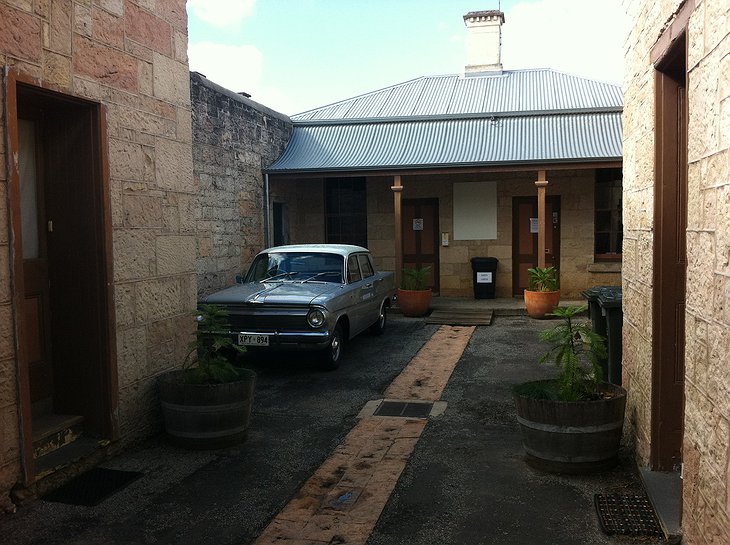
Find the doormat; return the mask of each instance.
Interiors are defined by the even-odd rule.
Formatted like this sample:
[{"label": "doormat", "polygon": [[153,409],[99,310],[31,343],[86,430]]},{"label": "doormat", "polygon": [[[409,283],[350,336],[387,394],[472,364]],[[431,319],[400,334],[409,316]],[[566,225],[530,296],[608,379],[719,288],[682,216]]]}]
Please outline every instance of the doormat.
[{"label": "doormat", "polygon": [[89,471],[78,476],[59,488],[44,496],[43,500],[59,503],[87,506],[95,506],[110,496],[124,488],[143,475],[143,473],[117,470],[104,468],[94,468]]},{"label": "doormat", "polygon": [[462,326],[481,325],[491,325],[493,314],[493,310],[473,309],[446,309],[440,310],[435,310],[425,319],[426,323],[432,324]]},{"label": "doormat", "polygon": [[604,533],[608,535],[653,536],[662,534],[653,508],[646,495],[633,495],[611,494],[606,495],[596,494],[594,498],[595,505],[601,527]]}]

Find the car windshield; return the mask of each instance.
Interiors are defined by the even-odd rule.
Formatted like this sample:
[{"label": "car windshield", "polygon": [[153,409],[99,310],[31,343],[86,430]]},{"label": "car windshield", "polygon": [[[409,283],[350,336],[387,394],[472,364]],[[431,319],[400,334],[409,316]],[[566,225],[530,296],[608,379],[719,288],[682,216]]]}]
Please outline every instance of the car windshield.
[{"label": "car windshield", "polygon": [[270,282],[285,281],[293,281],[297,282],[316,281],[339,283],[343,283],[343,268],[344,260],[342,256],[330,253],[296,252],[273,252],[258,255],[252,264],[246,277],[246,282],[255,282],[266,281]]}]

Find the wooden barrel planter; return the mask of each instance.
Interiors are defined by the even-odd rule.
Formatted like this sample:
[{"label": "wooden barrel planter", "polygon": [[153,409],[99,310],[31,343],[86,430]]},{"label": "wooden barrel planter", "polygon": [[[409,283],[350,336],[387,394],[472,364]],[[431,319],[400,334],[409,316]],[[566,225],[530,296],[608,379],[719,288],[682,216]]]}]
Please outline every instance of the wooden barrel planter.
[{"label": "wooden barrel planter", "polygon": [[182,371],[174,371],[161,376],[159,381],[161,406],[167,437],[174,444],[185,448],[198,449],[222,448],[242,442],[246,437],[250,419],[256,375],[253,371],[246,370],[246,377],[240,381],[217,384],[187,384],[182,379]]},{"label": "wooden barrel planter", "polygon": [[551,472],[568,473],[586,473],[608,469],[617,465],[625,410],[626,392],[622,387],[604,383],[601,388],[607,398],[590,401],[560,401],[545,399],[536,399],[518,394],[514,395],[526,456],[526,461],[535,468]]}]

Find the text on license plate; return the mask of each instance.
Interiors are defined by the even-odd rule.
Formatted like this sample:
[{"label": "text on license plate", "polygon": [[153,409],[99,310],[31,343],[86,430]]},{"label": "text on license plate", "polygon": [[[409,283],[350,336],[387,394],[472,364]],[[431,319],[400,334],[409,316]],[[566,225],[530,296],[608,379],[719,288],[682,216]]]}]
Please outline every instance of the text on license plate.
[{"label": "text on license plate", "polygon": [[257,334],[253,334],[239,333],[238,338],[238,344],[244,346],[269,346],[269,335]]}]

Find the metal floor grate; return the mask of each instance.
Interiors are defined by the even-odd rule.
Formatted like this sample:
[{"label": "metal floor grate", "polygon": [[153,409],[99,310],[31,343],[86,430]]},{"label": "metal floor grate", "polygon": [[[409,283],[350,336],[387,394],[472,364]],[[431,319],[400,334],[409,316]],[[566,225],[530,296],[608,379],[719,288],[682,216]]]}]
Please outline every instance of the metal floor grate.
[{"label": "metal floor grate", "polygon": [[594,498],[595,505],[601,527],[604,532],[609,535],[650,536],[660,535],[661,531],[651,503],[645,495],[596,494]]},{"label": "metal floor grate", "polygon": [[433,402],[411,402],[389,401],[383,401],[378,407],[373,414],[377,416],[403,417],[418,418],[427,418],[433,407]]}]

